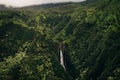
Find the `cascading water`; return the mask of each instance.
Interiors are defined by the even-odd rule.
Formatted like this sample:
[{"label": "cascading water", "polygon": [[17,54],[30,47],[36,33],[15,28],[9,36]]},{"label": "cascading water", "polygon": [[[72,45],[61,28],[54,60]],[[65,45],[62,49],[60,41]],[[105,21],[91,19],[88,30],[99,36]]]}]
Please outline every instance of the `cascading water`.
[{"label": "cascading water", "polygon": [[64,59],[63,53],[61,47],[61,43],[60,46],[60,63],[61,65],[65,70]]}]

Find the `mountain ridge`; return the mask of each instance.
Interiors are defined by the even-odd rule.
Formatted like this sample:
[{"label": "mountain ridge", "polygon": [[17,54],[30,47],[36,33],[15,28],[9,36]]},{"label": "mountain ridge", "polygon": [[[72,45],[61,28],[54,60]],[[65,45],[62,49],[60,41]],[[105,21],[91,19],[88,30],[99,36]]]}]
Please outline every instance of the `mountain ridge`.
[{"label": "mountain ridge", "polygon": [[[120,25],[120,11],[119,4],[120,4],[119,0],[89,0],[82,3],[71,3],[59,5],[50,5],[50,4],[46,7],[41,9],[41,7],[37,6],[38,8],[34,10],[28,7],[30,9],[20,9],[0,11],[0,79],[3,80],[119,80],[120,78],[120,58],[119,60],[120,54]],[[62,52],[64,60],[65,70],[60,64],[60,45],[62,45]],[[48,6],[53,6],[49,8]]]}]

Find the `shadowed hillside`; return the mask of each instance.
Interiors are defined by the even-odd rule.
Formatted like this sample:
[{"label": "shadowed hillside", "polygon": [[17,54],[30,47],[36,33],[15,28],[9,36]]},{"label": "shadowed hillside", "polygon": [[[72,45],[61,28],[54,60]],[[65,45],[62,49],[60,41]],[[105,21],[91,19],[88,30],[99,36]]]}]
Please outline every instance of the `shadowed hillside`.
[{"label": "shadowed hillside", "polygon": [[[73,2],[66,3],[48,4],[33,6],[25,7],[21,8],[1,10],[0,13],[0,80],[119,80],[120,78],[120,49],[119,51],[120,45],[120,8],[120,4],[119,0],[89,0],[79,3],[71,3]],[[60,55],[62,57],[60,60]],[[61,64],[62,61],[62,66]]]}]

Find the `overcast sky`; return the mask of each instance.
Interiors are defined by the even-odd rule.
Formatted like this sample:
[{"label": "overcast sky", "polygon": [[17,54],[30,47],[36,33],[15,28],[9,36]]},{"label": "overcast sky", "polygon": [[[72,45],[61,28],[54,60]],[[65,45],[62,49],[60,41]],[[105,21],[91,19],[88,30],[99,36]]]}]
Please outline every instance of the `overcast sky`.
[{"label": "overcast sky", "polygon": [[5,4],[7,6],[11,6],[18,7],[32,5],[36,4],[49,3],[53,3],[56,2],[54,3],[59,2],[66,2],[71,1],[76,2],[85,1],[83,0],[0,0],[0,4]]}]

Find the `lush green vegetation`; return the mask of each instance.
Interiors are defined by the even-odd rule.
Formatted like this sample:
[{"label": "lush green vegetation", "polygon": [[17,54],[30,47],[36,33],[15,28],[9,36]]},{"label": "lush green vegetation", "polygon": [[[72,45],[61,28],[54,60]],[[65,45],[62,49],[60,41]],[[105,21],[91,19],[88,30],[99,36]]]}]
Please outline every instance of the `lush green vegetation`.
[{"label": "lush green vegetation", "polygon": [[[119,51],[120,45],[120,8],[120,4],[119,0],[87,0],[86,2],[78,3],[67,3],[55,4],[51,4],[40,6],[34,6],[26,7],[19,9],[5,9],[0,12],[0,80],[119,80],[120,78],[120,49]],[[66,70],[60,65],[59,58],[59,46],[61,43],[63,46],[63,50]]]}]

